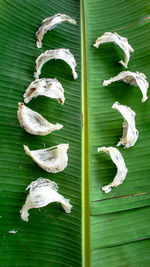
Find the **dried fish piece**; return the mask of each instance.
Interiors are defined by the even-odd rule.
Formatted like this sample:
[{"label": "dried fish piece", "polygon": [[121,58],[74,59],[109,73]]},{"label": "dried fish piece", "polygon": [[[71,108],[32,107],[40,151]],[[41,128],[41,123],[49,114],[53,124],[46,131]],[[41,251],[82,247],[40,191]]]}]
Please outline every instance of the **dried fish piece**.
[{"label": "dried fish piece", "polygon": [[135,126],[135,119],[136,113],[129,107],[125,105],[121,105],[117,102],[115,102],[112,107],[112,108],[117,110],[121,113],[124,118],[123,130],[123,134],[120,140],[117,145],[118,146],[122,145],[126,147],[124,148],[128,148],[134,145],[136,142],[138,138],[139,133]]},{"label": "dried fish piece", "polygon": [[121,154],[118,149],[117,149],[113,147],[100,147],[99,149],[98,147],[98,152],[102,151],[110,155],[110,156],[112,160],[116,166],[117,168],[117,172],[116,176],[115,176],[113,181],[109,184],[103,187],[102,186],[102,190],[106,193],[109,193],[111,191],[111,187],[116,187],[120,185],[124,180],[126,176],[128,170],[127,169],[125,165],[124,159],[123,158]]},{"label": "dried fish piece", "polygon": [[108,80],[104,80],[103,85],[103,86],[107,86],[113,82],[119,81],[121,80],[126,83],[132,85],[137,86],[139,87],[141,91],[143,96],[142,101],[143,102],[145,102],[148,98],[147,93],[149,85],[149,83],[147,82],[145,74],[137,72],[136,73],[134,72],[127,71],[123,71],[114,77]]},{"label": "dried fish piece", "polygon": [[134,50],[128,42],[128,39],[124,37],[123,37],[118,34],[114,32],[114,33],[109,32],[105,32],[101,37],[98,37],[94,45],[97,49],[98,48],[100,44],[110,42],[112,42],[116,44],[124,51],[125,61],[119,61],[119,63],[121,63],[126,69],[130,58],[130,52],[134,52]]},{"label": "dried fish piece", "polygon": [[23,103],[18,103],[18,107],[19,106],[17,114],[18,114],[18,119],[22,128],[28,132],[28,133],[36,135],[41,135],[43,136],[48,134],[52,132],[52,131],[59,130],[63,127],[63,125],[56,123],[58,124],[53,124],[49,122],[42,116],[38,113],[25,106]]},{"label": "dried fish piece", "polygon": [[34,73],[34,77],[37,79],[41,73],[41,70],[44,64],[48,61],[53,59],[58,60],[58,59],[61,60],[65,61],[71,68],[74,79],[77,79],[78,76],[75,69],[77,65],[77,64],[74,57],[70,51],[69,49],[61,48],[60,49],[48,50],[43,53],[41,53],[39,57],[36,60],[36,72]]},{"label": "dried fish piece", "polygon": [[63,171],[67,166],[68,160],[67,151],[69,147],[69,144],[59,144],[61,145],[54,146],[49,148],[37,150],[29,150],[28,146],[26,146],[24,145],[25,152],[43,169],[48,172],[55,173]]},{"label": "dried fish piece", "polygon": [[58,101],[60,104],[64,104],[65,99],[64,94],[64,90],[60,82],[57,79],[53,79],[43,78],[41,79],[36,79],[35,81],[31,82],[29,86],[27,88],[23,96],[24,97],[24,101],[25,103],[29,103],[32,98],[35,98],[40,95],[45,96],[51,98],[59,99],[58,100]]},{"label": "dried fish piece", "polygon": [[51,30],[55,28],[55,27],[63,22],[68,22],[75,25],[76,23],[76,21],[67,15],[58,13],[53,16],[47,18],[42,21],[42,24],[36,33],[36,37],[37,41],[36,43],[38,48],[41,48],[42,46],[42,40],[44,36],[44,35],[46,32]]},{"label": "dried fish piece", "polygon": [[60,203],[67,214],[71,212],[72,205],[68,202],[71,200],[65,198],[60,194],[58,192],[58,187],[56,183],[49,180],[50,179],[39,178],[35,181],[31,182],[31,183],[26,189],[26,190],[30,189],[29,193],[23,206],[21,212],[20,210],[22,220],[27,221],[28,221],[28,217],[29,215],[28,210],[34,208],[40,208],[46,206],[51,203],[54,202]]}]

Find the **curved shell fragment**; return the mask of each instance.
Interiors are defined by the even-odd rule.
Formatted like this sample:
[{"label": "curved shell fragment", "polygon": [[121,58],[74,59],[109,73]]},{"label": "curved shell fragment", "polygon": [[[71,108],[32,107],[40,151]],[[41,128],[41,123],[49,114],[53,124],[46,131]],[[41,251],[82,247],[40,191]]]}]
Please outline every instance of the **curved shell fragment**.
[{"label": "curved shell fragment", "polygon": [[28,146],[26,146],[24,145],[25,152],[43,169],[48,172],[55,173],[63,171],[67,166],[68,162],[68,158],[67,151],[69,147],[69,144],[61,144],[56,146],[44,149],[36,150],[29,150]]},{"label": "curved shell fragment", "polygon": [[60,203],[67,214],[71,212],[72,205],[69,203],[69,199],[64,198],[61,194],[58,193],[58,187],[56,183],[49,180],[50,179],[39,178],[35,181],[31,182],[31,183],[26,189],[26,190],[30,189],[29,193],[26,199],[25,203],[20,211],[22,220],[27,221],[28,221],[28,217],[29,215],[28,210],[34,208],[40,208],[46,206],[51,203],[54,202]]},{"label": "curved shell fragment", "polygon": [[58,124],[53,124],[49,122],[42,116],[38,113],[25,106],[23,103],[18,103],[18,107],[19,106],[17,114],[18,114],[18,119],[22,128],[29,133],[35,135],[41,135],[43,136],[48,134],[52,132],[52,131],[59,130],[63,127],[63,125],[56,123]]},{"label": "curved shell fragment", "polygon": [[121,63],[126,69],[130,58],[130,52],[134,52],[134,50],[128,42],[128,39],[114,32],[114,33],[109,32],[105,32],[101,37],[98,37],[94,45],[97,49],[98,48],[100,44],[110,42],[112,42],[116,44],[124,51],[125,61],[119,61],[119,63]]},{"label": "curved shell fragment", "polygon": [[135,126],[135,118],[136,114],[130,107],[123,105],[121,105],[117,102],[115,102],[112,107],[114,109],[118,110],[122,115],[124,119],[123,130],[123,134],[120,140],[117,145],[118,146],[122,145],[126,147],[124,148],[128,148],[134,145],[136,142],[137,141],[139,132],[138,131]]},{"label": "curved shell fragment", "polygon": [[42,40],[44,36],[44,35],[46,32],[51,30],[55,28],[55,27],[63,22],[68,22],[75,25],[76,23],[76,21],[67,15],[63,14],[59,14],[59,13],[47,18],[42,21],[42,24],[36,33],[36,38],[37,42],[36,43],[38,48],[41,48],[42,46]]},{"label": "curved shell fragment", "polygon": [[39,78],[40,73],[41,75],[41,70],[44,64],[48,61],[53,59],[58,60],[62,60],[66,62],[71,68],[74,79],[77,79],[78,76],[75,69],[77,65],[77,64],[74,57],[70,51],[69,49],[61,48],[60,49],[48,50],[43,53],[41,53],[39,57],[36,60],[36,72],[34,74],[35,79]]},{"label": "curved shell fragment", "polygon": [[142,101],[143,102],[145,102],[148,98],[147,93],[149,85],[149,83],[147,82],[145,74],[137,72],[136,73],[134,72],[127,71],[123,71],[116,75],[117,76],[110,78],[109,80],[105,80],[104,79],[103,86],[107,86],[113,82],[119,81],[121,80],[126,83],[132,85],[137,86],[139,87],[141,91],[143,96]]},{"label": "curved shell fragment", "polygon": [[58,99],[58,101],[60,104],[64,104],[65,99],[64,94],[64,90],[60,82],[56,79],[53,79],[43,78],[41,79],[36,79],[35,81],[31,82],[29,86],[27,88],[23,96],[24,97],[24,101],[25,103],[29,103],[32,98],[35,98],[40,95],[42,96],[46,96],[46,97]]},{"label": "curved shell fragment", "polygon": [[123,158],[121,154],[118,149],[117,149],[113,147],[100,147],[99,149],[98,147],[98,152],[102,151],[110,155],[110,156],[112,160],[116,166],[117,168],[117,172],[116,176],[115,176],[113,181],[109,184],[103,187],[102,186],[102,190],[106,193],[108,193],[110,192],[112,187],[116,187],[120,185],[124,180],[126,176],[128,170],[127,169],[125,165],[124,159]]}]

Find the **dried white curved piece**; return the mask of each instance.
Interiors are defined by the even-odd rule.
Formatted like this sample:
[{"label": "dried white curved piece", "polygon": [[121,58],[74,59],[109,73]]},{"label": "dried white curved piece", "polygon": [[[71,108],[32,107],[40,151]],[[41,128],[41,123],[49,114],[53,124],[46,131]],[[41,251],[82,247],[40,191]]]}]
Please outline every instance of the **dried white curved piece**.
[{"label": "dried white curved piece", "polygon": [[23,103],[18,103],[18,107],[19,106],[17,114],[18,114],[18,119],[20,123],[21,127],[29,133],[35,135],[41,135],[43,136],[48,134],[52,132],[52,131],[59,130],[63,127],[63,125],[56,123],[58,124],[53,124],[49,122],[42,116],[38,113],[25,106]]},{"label": "dried white curved piece", "polygon": [[56,146],[44,149],[36,150],[29,150],[28,146],[26,146],[24,145],[25,152],[43,169],[48,172],[55,173],[63,171],[67,166],[68,160],[67,151],[69,147],[69,144],[61,144]]},{"label": "dried white curved piece", "polygon": [[123,134],[120,140],[117,145],[118,146],[122,145],[126,147],[124,148],[128,148],[134,145],[136,142],[137,141],[139,132],[138,131],[135,126],[135,119],[136,113],[129,107],[125,105],[121,105],[117,102],[115,102],[112,107],[114,109],[118,110],[122,115],[124,119],[123,128]]},{"label": "dried white curved piece", "polygon": [[98,48],[100,44],[110,42],[112,42],[116,44],[124,51],[125,61],[119,61],[119,63],[121,63],[126,69],[130,58],[130,52],[134,52],[134,50],[128,42],[128,39],[124,37],[123,37],[118,34],[114,32],[114,33],[109,32],[105,32],[102,36],[97,39],[94,45],[97,49]]},{"label": "dried white curved piece", "polygon": [[32,99],[37,97],[39,95],[57,99],[60,104],[64,104],[65,99],[64,94],[64,90],[60,82],[56,79],[43,78],[41,79],[36,79],[35,81],[31,82],[29,86],[27,88],[23,96],[24,97],[24,101],[25,103],[29,103]]},{"label": "dried white curved piece", "polygon": [[116,75],[117,76],[110,78],[109,80],[105,80],[104,79],[103,86],[107,86],[113,82],[119,81],[121,80],[126,83],[132,85],[137,86],[139,87],[141,91],[143,96],[142,101],[143,102],[145,102],[148,98],[147,93],[149,85],[149,83],[147,82],[145,74],[137,72],[136,73],[134,72],[127,71],[123,71]]},{"label": "dried white curved piece", "polygon": [[41,48],[42,46],[42,41],[43,37],[46,32],[51,30],[55,28],[55,27],[63,22],[68,22],[75,25],[76,23],[76,21],[67,15],[63,14],[59,14],[59,13],[47,18],[42,21],[42,24],[36,33],[36,37],[37,41],[36,43],[38,48]]},{"label": "dried white curved piece", "polygon": [[75,68],[77,65],[77,64],[74,57],[70,51],[69,49],[59,48],[61,49],[48,50],[43,53],[41,53],[39,57],[36,60],[36,72],[34,73],[34,77],[37,79],[41,73],[41,70],[44,64],[48,61],[53,59],[58,60],[58,59],[61,60],[65,61],[71,68],[74,79],[77,79],[78,76],[76,72]]},{"label": "dried white curved piece", "polygon": [[56,183],[49,180],[50,179],[38,178],[37,180],[32,182],[26,189],[26,190],[30,189],[29,193],[23,206],[21,212],[20,210],[22,220],[27,221],[28,221],[28,217],[29,215],[28,210],[34,208],[40,208],[46,206],[51,203],[54,202],[60,203],[67,214],[71,212],[72,205],[69,203],[69,199],[64,198],[61,194],[58,193],[58,187]]},{"label": "dried white curved piece", "polygon": [[111,191],[111,187],[116,187],[120,185],[124,180],[126,176],[128,170],[127,169],[125,165],[124,159],[123,158],[121,154],[118,149],[117,149],[113,147],[100,147],[99,149],[98,147],[98,152],[102,151],[110,155],[110,156],[112,160],[116,166],[117,168],[117,172],[116,176],[115,176],[113,181],[109,184],[103,187],[102,186],[102,190],[106,193],[109,193]]}]

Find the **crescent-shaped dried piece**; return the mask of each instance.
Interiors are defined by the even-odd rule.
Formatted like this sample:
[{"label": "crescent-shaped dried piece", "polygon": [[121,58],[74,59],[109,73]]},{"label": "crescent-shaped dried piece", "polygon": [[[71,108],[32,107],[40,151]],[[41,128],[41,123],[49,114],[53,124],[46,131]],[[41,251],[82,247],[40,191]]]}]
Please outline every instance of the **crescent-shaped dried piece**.
[{"label": "crescent-shaped dried piece", "polygon": [[42,24],[36,33],[36,37],[37,41],[36,43],[38,48],[41,48],[42,46],[42,41],[43,37],[46,32],[51,30],[55,28],[57,25],[62,23],[63,22],[68,22],[75,25],[76,23],[76,21],[67,15],[58,13],[53,16],[47,18],[42,21]]},{"label": "crescent-shaped dried piece", "polygon": [[77,65],[77,64],[74,57],[70,51],[69,49],[61,48],[57,49],[51,50],[44,51],[46,52],[40,54],[40,55],[36,60],[36,72],[34,74],[35,79],[39,78],[40,73],[41,75],[41,70],[44,64],[48,61],[53,59],[58,60],[62,60],[66,62],[71,68],[74,79],[77,79],[78,76],[75,69]]},{"label": "crescent-shaped dried piece", "polygon": [[36,79],[35,81],[31,82],[29,86],[27,88],[23,96],[24,97],[24,101],[25,103],[29,103],[32,98],[35,98],[40,95],[45,96],[50,98],[54,98],[57,99],[60,104],[64,104],[65,99],[64,94],[64,90],[60,82],[56,79],[53,79],[44,78],[40,79]]},{"label": "crescent-shaped dried piece", "polygon": [[29,150],[28,146],[26,146],[24,145],[25,152],[43,169],[48,172],[55,173],[63,171],[67,166],[68,160],[67,149],[68,151],[69,145],[70,144],[61,144],[56,146],[44,149],[36,150]]},{"label": "crescent-shaped dried piece", "polygon": [[18,109],[17,113],[18,115],[18,119],[20,123],[21,127],[29,133],[35,135],[41,135],[43,136],[48,134],[52,132],[52,131],[59,130],[63,127],[63,125],[56,123],[57,124],[53,124],[49,122],[42,116],[38,113],[25,106],[23,103],[18,103],[19,108]]},{"label": "crescent-shaped dried piece", "polygon": [[102,186],[102,190],[106,193],[109,193],[111,191],[111,187],[116,187],[120,185],[124,180],[126,176],[128,170],[127,169],[123,158],[121,154],[118,149],[117,149],[113,147],[100,147],[99,149],[98,147],[98,152],[102,151],[110,155],[110,156],[112,160],[116,166],[117,168],[117,172],[116,176],[115,176],[113,181],[109,184],[103,187]]},{"label": "crescent-shaped dried piece", "polygon": [[28,217],[29,215],[28,210],[34,208],[40,208],[46,206],[51,203],[54,202],[60,203],[67,214],[71,212],[72,205],[69,203],[69,199],[64,198],[61,194],[58,193],[58,187],[56,183],[49,180],[50,179],[39,178],[35,181],[31,182],[31,183],[26,189],[26,190],[30,189],[29,193],[26,199],[25,203],[20,211],[22,220],[29,222],[28,221]]},{"label": "crescent-shaped dried piece", "polygon": [[103,86],[107,86],[113,82],[119,81],[121,80],[126,83],[132,85],[137,86],[139,87],[141,91],[143,96],[142,101],[143,102],[145,102],[148,98],[147,93],[149,85],[149,84],[146,79],[146,75],[142,73],[136,72],[137,73],[128,71],[123,71],[116,75],[116,76],[111,78],[108,80],[104,80],[103,85]]},{"label": "crescent-shaped dried piece", "polygon": [[118,34],[114,32],[114,33],[109,32],[105,32],[101,37],[98,37],[94,45],[97,49],[98,48],[100,44],[110,42],[112,42],[116,44],[124,51],[125,61],[119,61],[119,63],[121,63],[126,69],[130,58],[130,52],[134,52],[134,50],[128,42],[128,39],[124,37],[123,37]]},{"label": "crescent-shaped dried piece", "polygon": [[120,140],[117,145],[118,146],[122,145],[126,147],[124,148],[128,148],[134,145],[136,142],[138,138],[139,133],[135,126],[135,119],[136,113],[129,107],[125,105],[121,105],[117,102],[115,102],[112,107],[114,109],[118,110],[122,115],[124,119],[123,128],[123,134]]}]

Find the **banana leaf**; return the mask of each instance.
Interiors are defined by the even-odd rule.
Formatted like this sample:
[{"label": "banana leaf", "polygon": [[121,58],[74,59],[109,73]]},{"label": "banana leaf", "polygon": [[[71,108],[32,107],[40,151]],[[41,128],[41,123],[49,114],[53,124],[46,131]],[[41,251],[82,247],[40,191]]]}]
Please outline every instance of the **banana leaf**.
[{"label": "banana leaf", "polygon": [[[139,89],[121,82],[114,83],[107,87],[102,86],[103,81],[126,69],[117,62],[124,58],[120,48],[111,43],[102,45],[97,50],[93,45],[97,37],[108,31],[115,32],[126,37],[134,49],[128,67],[129,71],[137,71],[145,73],[150,82],[150,46],[149,23],[150,5],[148,0],[143,1],[99,0],[55,0],[0,0],[0,7],[0,95],[0,114],[1,118],[0,137],[0,167],[0,266],[44,266],[48,267],[66,266],[103,267],[140,266],[150,266],[150,232],[149,228],[150,212],[150,181],[149,177],[150,169],[150,153],[149,149],[150,123],[150,111],[149,98],[145,103],[141,103],[141,94]],[[65,103],[62,107],[57,101],[41,96],[31,101],[27,106],[43,115],[48,121],[60,123],[64,125],[63,129],[54,132],[46,136],[36,136],[28,134],[20,127],[17,117],[18,102],[23,102],[23,94],[28,85],[34,80],[35,60],[44,50],[57,48],[69,48],[77,62],[78,79],[74,81],[70,69],[67,64],[59,60],[47,62],[43,67],[40,78],[57,78],[62,84],[65,90]],[[118,147],[123,156],[128,169],[128,173],[124,183],[107,194],[101,191],[101,187],[111,182],[116,172],[116,168],[108,156],[97,152],[97,148],[101,146],[115,146],[122,134],[122,124],[123,120],[119,113],[111,108],[115,101],[131,107],[136,113],[136,126],[139,131],[139,137],[137,143],[129,149]],[[59,191],[64,197],[68,198],[73,206],[71,214],[66,214],[60,205],[55,203],[39,209],[31,209],[28,223],[21,220],[20,211],[28,193],[25,189],[31,182],[40,177],[47,178],[58,183]],[[68,167],[62,172],[55,174],[49,174],[36,165],[24,152],[23,143],[33,150],[56,145],[62,143],[69,143],[68,155],[69,159]],[[63,23],[45,35],[43,39],[43,46],[39,50],[36,46],[35,34],[43,19],[58,13],[63,13],[69,15],[77,21],[77,25]]]}]

